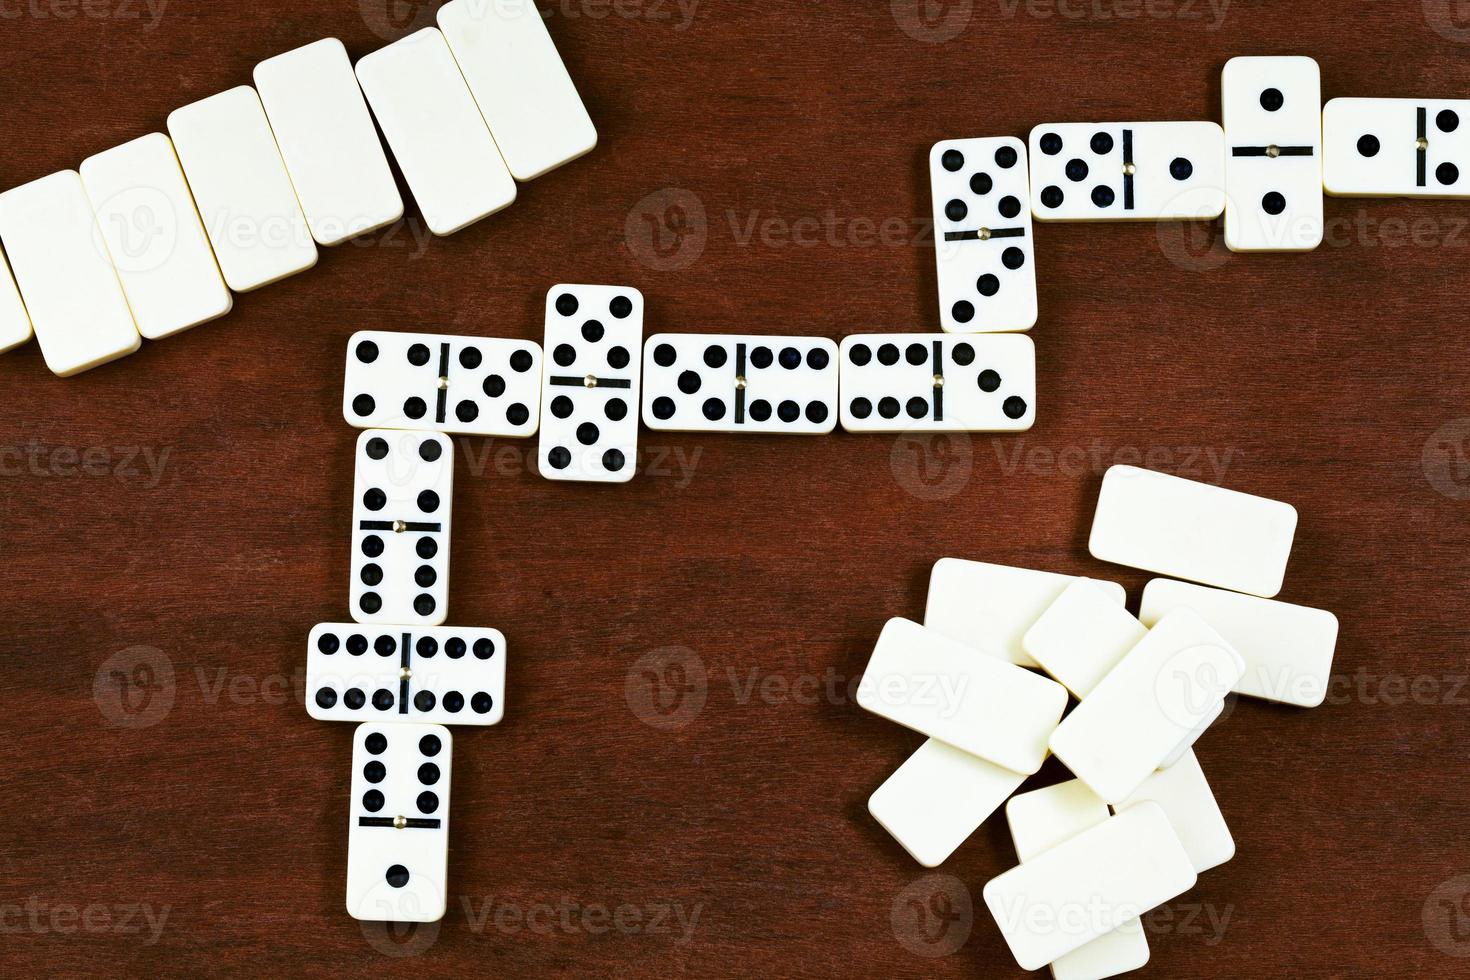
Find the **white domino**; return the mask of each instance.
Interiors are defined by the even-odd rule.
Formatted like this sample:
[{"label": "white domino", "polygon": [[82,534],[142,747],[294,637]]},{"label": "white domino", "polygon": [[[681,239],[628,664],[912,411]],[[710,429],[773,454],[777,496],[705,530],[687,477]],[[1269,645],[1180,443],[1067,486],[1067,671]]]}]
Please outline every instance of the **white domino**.
[{"label": "white domino", "polygon": [[352,618],[359,623],[424,627],[442,625],[447,615],[453,500],[454,443],[440,432],[365,430],[356,442],[350,604]]},{"label": "white domino", "polygon": [[1188,750],[1177,765],[1156,772],[1115,808],[1121,813],[1143,802],[1154,802],[1163,808],[1197,872],[1201,874],[1234,858],[1236,848],[1234,840],[1194,753]]},{"label": "white domino", "polygon": [[846,337],[840,347],[841,425],[850,432],[1025,431],[1033,426],[1036,412],[1035,345],[1029,337],[1016,334],[966,335],[876,334]]},{"label": "white domino", "polygon": [[31,322],[4,254],[0,251],[0,354],[11,350],[27,342],[33,334]]},{"label": "white domino", "polygon": [[516,196],[515,184],[441,32],[431,26],[362,57],[356,69],[361,86],[428,227],[435,235],[448,236],[512,204]]},{"label": "white domino", "polygon": [[308,640],[306,684],[308,713],[317,720],[486,726],[498,724],[504,716],[506,645],[505,636],[495,629],[451,627],[365,626],[353,623],[323,623],[314,628]]},{"label": "white domino", "polygon": [[438,22],[511,173],[518,180],[529,181],[594,149],[598,135],[552,40],[534,0],[452,0],[438,10]]},{"label": "white domino", "polygon": [[1144,802],[1083,831],[986,883],[983,898],[1018,964],[1025,970],[1038,970],[1191,889],[1198,875],[1162,807]]},{"label": "white domino", "polygon": [[1047,754],[1047,739],[1056,729],[1068,699],[1065,689],[1055,682],[942,636],[906,619],[892,619],[885,625],[858,688],[858,703],[862,708],[1023,775],[1037,772]]},{"label": "white domino", "polygon": [[838,408],[838,346],[829,339],[808,337],[686,334],[661,334],[650,337],[644,347],[643,392],[643,421],[655,431],[699,431],[762,434],[828,434],[836,428]]},{"label": "white domino", "polygon": [[331,246],[400,220],[405,209],[344,45],[337,38],[327,38],[262,61],[254,70],[255,84],[314,239],[323,246]]},{"label": "white domino", "polygon": [[938,143],[931,149],[930,164],[941,323],[945,332],[966,333],[1027,330],[1034,326],[1038,315],[1034,247],[1026,149],[1019,139],[1002,137],[953,140]]},{"label": "white domino", "polygon": [[349,425],[361,428],[422,429],[452,433],[524,438],[534,434],[539,422],[542,350],[534,341],[414,333],[359,331],[348,340],[342,415]]},{"label": "white domino", "polygon": [[1320,70],[1314,59],[1298,56],[1232,57],[1222,72],[1222,119],[1226,142],[1226,186],[1225,241],[1233,251],[1301,251],[1315,249],[1323,239],[1322,111]]},{"label": "white domino", "polygon": [[168,118],[168,129],[224,277],[230,288],[239,293],[254,290],[314,267],[319,256],[256,90],[241,86],[173,111]]},{"label": "white domino", "polygon": [[1330,100],[1323,109],[1324,182],[1327,193],[1339,196],[1441,198],[1470,198],[1470,100],[1442,100],[1390,98],[1338,98]]},{"label": "white domino", "polygon": [[1143,624],[1125,610],[1115,595],[1091,580],[1079,579],[1070,584],[1028,630],[1022,640],[1023,650],[1044,670],[1080,699],[1085,698],[1097,685],[1148,633]]},{"label": "white domino", "polygon": [[1201,121],[1166,121],[1162,122],[1046,123],[1030,131],[1031,199],[1036,219],[1045,221],[1195,220],[1217,218],[1225,208],[1225,135],[1219,124]]},{"label": "white domino", "polygon": [[921,865],[934,868],[944,862],[966,839],[1018,789],[1027,777],[932,738],[926,741],[871,795],[867,807],[877,822]]},{"label": "white domino", "polygon": [[1119,803],[1129,795],[1210,715],[1242,674],[1245,664],[1229,644],[1195,613],[1181,608],[1162,619],[1085,698],[1050,736],[1049,747],[1072,772],[1108,803]]},{"label": "white domino", "polygon": [[543,414],[538,454],[539,471],[546,479],[613,483],[630,482],[636,471],[644,298],[638,290],[623,286],[558,284],[547,293],[542,393]]},{"label": "white domino", "polygon": [[[1108,806],[1079,780],[1074,779],[1013,797],[1006,805],[1007,822],[1018,859],[1023,864],[1081,833],[1108,821],[1110,814]],[[1142,968],[1151,956],[1146,936],[1139,918],[1132,918],[1052,962],[1050,968],[1055,980],[1098,980]]]},{"label": "white domino", "polygon": [[1338,617],[1327,611],[1165,579],[1154,579],[1147,584],[1141,601],[1140,618],[1148,626],[1176,608],[1187,607],[1198,613],[1232,644],[1246,662],[1246,670],[1233,689],[1243,695],[1305,707],[1316,707],[1325,701],[1339,629]]},{"label": "white domino", "polygon": [[1113,466],[1105,474],[1089,540],[1090,553],[1101,560],[1269,598],[1280,592],[1297,523],[1297,512],[1288,504],[1131,466]]},{"label": "white domino", "polygon": [[[1038,665],[1023,649],[1024,634],[1077,578],[1068,575],[953,558],[941,558],[934,565],[930,577],[924,626],[940,634],[979,649],[995,651],[1001,658],[1022,666],[1033,667]],[[1123,586],[1113,582],[1093,580],[1093,585],[1107,593],[1120,609],[1127,598]]]},{"label": "white domino", "polygon": [[448,838],[453,745],[450,730],[435,724],[361,724],[354,734],[346,884],[347,913],[360,921],[429,922],[441,920],[447,907]]},{"label": "white domino", "polygon": [[62,171],[0,194],[0,235],[48,368],[59,376],[67,377],[135,352],[142,342],[79,175],[74,171]]},{"label": "white domino", "polygon": [[80,174],[140,334],[150,340],[163,338],[228,314],[234,301],[222,277],[169,137],[156,132],[88,158],[81,164]]}]

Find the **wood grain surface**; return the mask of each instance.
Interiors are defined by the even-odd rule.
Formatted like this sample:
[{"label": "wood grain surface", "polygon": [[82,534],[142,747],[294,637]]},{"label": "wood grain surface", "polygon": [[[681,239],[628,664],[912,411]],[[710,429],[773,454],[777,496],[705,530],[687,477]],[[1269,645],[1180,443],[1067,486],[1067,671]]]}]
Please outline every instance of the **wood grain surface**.
[{"label": "wood grain surface", "polygon": [[[1470,203],[1328,200],[1328,242],[1310,255],[1229,255],[1214,225],[1039,226],[1039,424],[1024,436],[925,440],[848,436],[792,440],[643,433],[640,477],[616,488],[545,481],[531,470],[534,445],[459,439],[450,622],[500,627],[510,640],[508,715],[502,726],[456,733],[450,911],[441,924],[406,933],[352,920],[343,911],[351,726],[312,722],[301,705],[307,631],[347,615],[353,431],[339,412],[346,337],[363,328],[540,338],[544,293],[553,282],[628,282],[645,292],[651,331],[827,334],[932,329],[937,321],[925,154],[942,137],[1023,133],[1044,120],[1218,118],[1220,67],[1234,54],[1311,54],[1322,64],[1325,97],[1470,95],[1470,20],[1445,0],[1329,4],[1188,0],[683,0],[541,0],[550,28],[602,134],[594,154],[527,186],[512,209],[446,240],[431,239],[413,208],[400,226],[324,253],[316,270],[238,299],[234,314],[70,381],[49,375],[34,344],[0,358],[0,654],[6,663],[7,817],[0,831],[0,971],[7,975],[444,975],[1020,976],[979,897],[983,883],[1016,862],[1002,819],[992,819],[936,873],[917,867],[866,813],[866,798],[923,739],[858,709],[851,690],[886,617],[921,617],[930,564],[948,555],[1118,579],[1136,600],[1147,575],[1091,560],[1084,544],[1103,469],[1129,461],[1292,502],[1302,517],[1282,599],[1333,610],[1343,622],[1329,703],[1313,711],[1235,701],[1198,751],[1238,844],[1237,857],[1148,921],[1153,977],[1465,976],[1470,967],[1470,690],[1466,660],[1470,407],[1465,298]],[[0,188],[21,184],[161,126],[171,109],[248,80],[258,60],[331,34],[359,56],[430,21],[436,4],[389,0],[230,3],[156,0],[0,0]]]}]

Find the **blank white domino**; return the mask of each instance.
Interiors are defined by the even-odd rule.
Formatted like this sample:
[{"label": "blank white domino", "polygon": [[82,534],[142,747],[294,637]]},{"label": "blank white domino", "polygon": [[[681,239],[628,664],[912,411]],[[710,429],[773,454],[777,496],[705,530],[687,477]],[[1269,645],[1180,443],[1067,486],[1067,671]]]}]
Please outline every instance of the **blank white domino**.
[{"label": "blank white domino", "polygon": [[91,157],[82,163],[79,171],[140,334],[149,340],[160,339],[228,314],[234,301],[224,282],[169,137],[156,132]]},{"label": "blank white domino", "polygon": [[552,40],[534,0],[452,0],[438,10],[438,23],[511,173],[517,180],[528,181],[587,153],[596,146],[597,133]]},{"label": "blank white domino", "polygon": [[1339,98],[1328,101],[1323,112],[1324,182],[1327,193],[1338,196],[1442,198],[1470,198],[1470,100],[1448,100],[1381,98]]},{"label": "blank white domino", "polygon": [[1302,251],[1314,249],[1322,242],[1324,228],[1321,79],[1319,66],[1312,58],[1297,56],[1263,56],[1230,58],[1222,72],[1222,121],[1226,142],[1226,206],[1224,228],[1227,247],[1235,251]]},{"label": "blank white domino", "polygon": [[1027,777],[931,738],[910,756],[869,798],[868,809],[875,819],[921,866],[936,867],[948,858],[967,838],[1018,789]]},{"label": "blank white domino", "polygon": [[361,86],[431,232],[448,236],[510,205],[516,198],[516,186],[440,30],[431,26],[362,57],[356,69]]},{"label": "blank white domino", "polygon": [[1197,882],[1197,873],[1163,809],[1152,803],[1142,803],[1084,831],[987,882],[982,897],[1021,968],[1036,971],[1189,890]]},{"label": "blank white domino", "polygon": [[1048,737],[1055,729],[1068,700],[1065,689],[1055,682],[949,639],[908,620],[894,618],[885,625],[858,689],[858,703],[865,709],[1016,772],[1030,775],[1038,770],[1045,758]]},{"label": "blank white domino", "polygon": [[1130,466],[1113,466],[1105,474],[1088,545],[1092,555],[1105,561],[1269,598],[1280,592],[1297,522],[1297,511],[1288,504]]},{"label": "blank white domino", "polygon": [[1080,699],[1085,698],[1117,663],[1144,638],[1147,631],[1141,622],[1126,611],[1114,595],[1091,580],[1078,579],[1071,583],[1024,635],[1022,645],[1026,653],[1050,675]]},{"label": "blank white domino", "polygon": [[1245,664],[1227,642],[1195,613],[1182,608],[1166,616],[1121,661],[1051,735],[1049,747],[1070,770],[1108,803],[1119,803],[1134,791],[1212,712],[1240,676]]},{"label": "blank white domino", "polygon": [[0,353],[6,352],[27,342],[33,334],[30,318],[21,299],[8,263],[0,252]]},{"label": "blank white domino", "polygon": [[[1077,578],[1068,575],[953,558],[941,558],[934,564],[930,579],[924,625],[935,632],[973,647],[994,650],[1001,658],[1022,666],[1036,666],[1036,662],[1023,650],[1023,637],[1030,627]],[[1121,609],[1127,596],[1123,587],[1115,582],[1093,580],[1094,586],[1106,592]]]},{"label": "blank white domino", "polygon": [[262,61],[254,70],[254,82],[314,239],[323,246],[331,246],[400,220],[404,206],[346,50],[339,39],[327,38]]},{"label": "blank white domino", "polygon": [[0,194],[0,234],[47,366],[56,374],[65,378],[136,351],[141,340],[78,172],[62,171]]},{"label": "blank white domino", "polygon": [[1139,617],[1147,626],[1178,607],[1192,608],[1225,637],[1245,660],[1246,670],[1233,689],[1239,694],[1305,707],[1316,707],[1325,700],[1339,629],[1338,617],[1327,611],[1165,579],[1154,579],[1144,588]]},{"label": "blank white domino", "polygon": [[256,90],[241,86],[173,111],[167,126],[226,282],[236,292],[248,292],[312,268],[317,263],[317,250]]},{"label": "blank white domino", "polygon": [[1195,754],[1188,750],[1177,765],[1154,773],[1132,794],[1115,808],[1121,813],[1141,803],[1151,801],[1163,808],[1197,872],[1202,873],[1227,862],[1235,856],[1235,843]]},{"label": "blank white domino", "polygon": [[[1023,864],[1071,838],[1109,820],[1109,807],[1079,780],[1074,779],[1013,797],[1006,805],[1007,822],[1019,861]],[[1138,918],[1134,918],[1052,962],[1050,968],[1055,980],[1098,980],[1144,967],[1150,956],[1146,935]]]}]

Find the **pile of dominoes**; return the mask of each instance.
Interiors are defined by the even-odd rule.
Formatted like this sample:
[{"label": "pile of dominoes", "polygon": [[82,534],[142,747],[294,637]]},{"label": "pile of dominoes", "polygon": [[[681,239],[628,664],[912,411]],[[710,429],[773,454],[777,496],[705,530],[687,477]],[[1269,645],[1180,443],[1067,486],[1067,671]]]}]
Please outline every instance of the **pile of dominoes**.
[{"label": "pile of dominoes", "polygon": [[[922,866],[937,867],[1003,804],[1020,864],[984,885],[984,899],[1019,965],[1032,971],[1050,965],[1057,980],[1097,980],[1143,967],[1150,953],[1139,916],[1193,888],[1199,875],[1232,859],[1236,846],[1192,747],[1222,713],[1229,692],[1309,708],[1324,701],[1339,630],[1332,613],[1278,601],[1298,517],[1288,504],[1129,466],[1114,466],[1104,477],[1090,536],[1089,551],[1102,560],[1165,575],[1146,584],[1137,618],[1125,610],[1125,588],[1112,582],[947,558],[933,568],[923,624],[896,618],[885,625],[860,685],[857,700],[866,709],[930,737],[869,799],[870,813]],[[1038,790],[1012,795],[1053,754],[1076,778]]]}]

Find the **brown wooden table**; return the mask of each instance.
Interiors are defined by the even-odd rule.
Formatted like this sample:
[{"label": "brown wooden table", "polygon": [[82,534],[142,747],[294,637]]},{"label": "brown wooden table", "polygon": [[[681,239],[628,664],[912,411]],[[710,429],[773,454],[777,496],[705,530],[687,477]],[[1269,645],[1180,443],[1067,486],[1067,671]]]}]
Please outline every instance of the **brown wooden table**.
[{"label": "brown wooden table", "polygon": [[[1238,856],[1149,921],[1153,976],[1446,976],[1470,971],[1466,552],[1470,552],[1470,382],[1465,309],[1470,203],[1328,200],[1328,243],[1310,255],[1230,256],[1213,228],[1061,225],[1038,229],[1040,423],[1027,435],[921,441],[842,435],[809,440],[642,434],[642,476],[618,488],[547,482],[531,471],[532,445],[460,439],[450,620],[499,627],[510,637],[509,715],[500,727],[457,732],[449,915],[409,935],[355,922],[343,910],[351,726],[314,723],[300,705],[308,630],[346,615],[353,431],[339,413],[345,340],[356,329],[418,329],[539,339],[545,290],[556,281],[633,283],[646,293],[651,331],[846,333],[929,328],[937,322],[925,154],[938,138],[1008,133],[1063,119],[1218,118],[1220,66],[1233,54],[1309,53],[1322,63],[1326,95],[1466,96],[1470,24],[1443,1],[1334,5],[1171,0],[902,0],[862,3],[555,0],[548,23],[602,133],[596,154],[524,187],[512,209],[447,240],[430,240],[420,219],[325,253],[317,270],[240,299],[232,316],[70,381],[50,376],[34,344],[0,359],[7,816],[0,831],[0,971],[10,976],[107,972],[429,976],[579,974],[1018,976],[978,893],[1015,859],[1002,820],[991,820],[935,875],[918,868],[866,813],[865,798],[923,739],[857,709],[850,690],[886,617],[921,617],[930,563],[945,555],[1119,578],[1136,598],[1147,575],[1092,561],[1084,543],[1103,468],[1132,461],[1293,502],[1303,516],[1282,599],[1335,610],[1343,624],[1330,703],[1310,712],[1241,701],[1198,750],[1238,843]],[[385,0],[240,4],[122,0],[0,2],[0,187],[26,182],[153,129],[177,106],[249,80],[256,61],[329,34],[358,56],[429,21],[434,5]]]}]

